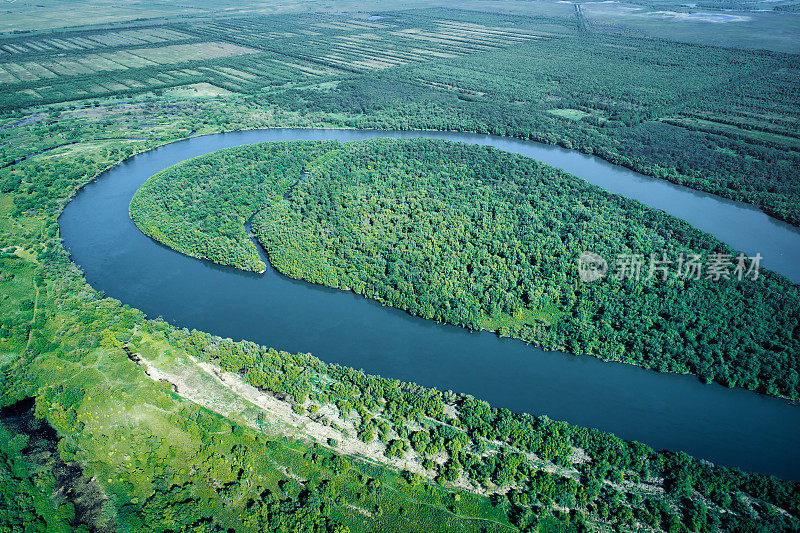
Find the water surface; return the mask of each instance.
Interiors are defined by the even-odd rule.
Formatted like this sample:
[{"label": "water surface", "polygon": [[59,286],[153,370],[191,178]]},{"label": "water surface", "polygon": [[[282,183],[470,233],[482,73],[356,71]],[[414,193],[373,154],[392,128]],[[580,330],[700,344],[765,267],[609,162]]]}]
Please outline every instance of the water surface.
[{"label": "water surface", "polygon": [[441,132],[406,132],[274,129],[210,135],[172,143],[126,160],[84,188],[67,206],[60,219],[61,234],[68,249],[92,286],[154,317],[162,316],[175,326],[193,328],[236,339],[245,339],[292,352],[309,352],[322,359],[392,378],[471,394],[496,406],[597,428],[662,449],[682,450],[717,463],[800,481],[800,408],[786,401],[716,384],[704,385],[694,377],[660,374],[624,364],[604,363],[591,357],[544,351],[514,340],[425,320],[350,293],[290,279],[269,268],[264,274],[248,273],[187,257],[163,246],[143,235],[128,217],[128,205],[135,191],[148,177],[180,161],[231,146],[266,141],[338,139],[344,141],[377,137],[432,137],[488,145],[528,156],[564,169],[602,187],[679,216],[741,251],[763,254],[766,265],[796,281],[800,279],[800,231],[771,218],[757,209],[645,176],[577,152],[526,141],[484,135]]}]

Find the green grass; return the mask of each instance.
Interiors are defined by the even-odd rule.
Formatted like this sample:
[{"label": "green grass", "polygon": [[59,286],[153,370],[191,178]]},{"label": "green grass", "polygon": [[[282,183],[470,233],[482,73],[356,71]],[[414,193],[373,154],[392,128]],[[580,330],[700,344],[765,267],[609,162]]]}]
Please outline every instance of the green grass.
[{"label": "green grass", "polygon": [[547,111],[547,112],[553,115],[572,120],[580,120],[585,117],[590,116],[592,114],[576,109],[551,109]]},{"label": "green grass", "polygon": [[512,315],[507,313],[501,312],[491,316],[484,315],[479,319],[478,324],[481,329],[503,333],[512,329],[517,330],[523,326],[546,325],[552,325],[556,323],[564,313],[555,305],[551,304],[542,308],[536,309],[521,308]]}]

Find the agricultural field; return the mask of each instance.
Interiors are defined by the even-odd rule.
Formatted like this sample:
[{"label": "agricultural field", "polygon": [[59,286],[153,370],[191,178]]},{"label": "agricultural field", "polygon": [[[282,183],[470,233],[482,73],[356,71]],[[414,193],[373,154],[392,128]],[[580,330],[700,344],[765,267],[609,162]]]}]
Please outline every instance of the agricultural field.
[{"label": "agricultural field", "polygon": [[566,27],[547,23],[518,27],[507,24],[493,25],[444,18],[431,20],[420,16],[354,17],[307,15],[162,25],[123,31],[101,31],[61,32],[58,38],[19,37],[0,41],[0,99],[7,108],[112,94],[129,94],[146,90],[207,82],[235,92],[254,93],[267,89],[335,79],[372,71],[502,49],[522,43],[555,38],[574,32]]}]

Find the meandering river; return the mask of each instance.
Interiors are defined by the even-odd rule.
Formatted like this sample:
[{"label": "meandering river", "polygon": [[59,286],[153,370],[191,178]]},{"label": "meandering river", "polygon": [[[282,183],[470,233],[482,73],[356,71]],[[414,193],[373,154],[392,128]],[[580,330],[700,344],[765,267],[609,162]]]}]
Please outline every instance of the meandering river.
[{"label": "meandering river", "polygon": [[675,215],[747,254],[762,253],[764,265],[800,282],[800,231],[748,206],[644,176],[585,154],[537,143],[487,135],[441,132],[408,132],[278,129],[237,132],[197,137],[172,143],[130,158],[82,189],[64,210],[59,222],[64,243],[92,286],[154,317],[160,315],[174,325],[202,330],[234,339],[246,339],[291,352],[310,352],[324,360],[398,379],[471,394],[498,407],[541,415],[599,429],[661,449],[681,450],[717,463],[800,481],[800,406],[740,389],[728,389],[717,384],[703,385],[695,377],[662,374],[623,364],[602,362],[592,357],[542,351],[519,341],[424,320],[350,293],[292,280],[270,268],[263,274],[252,274],[194,259],[169,249],[143,235],[128,217],[128,205],[137,188],[154,173],[184,160],[224,148],[265,141],[337,139],[347,141],[378,137],[429,137],[487,145],[528,156],[566,170],[597,185]]}]

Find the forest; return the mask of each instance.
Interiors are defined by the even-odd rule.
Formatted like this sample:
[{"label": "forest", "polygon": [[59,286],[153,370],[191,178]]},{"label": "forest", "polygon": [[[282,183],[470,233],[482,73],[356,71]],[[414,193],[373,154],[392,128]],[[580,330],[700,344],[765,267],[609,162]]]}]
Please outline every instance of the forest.
[{"label": "forest", "polygon": [[[129,145],[124,140],[96,142],[92,125],[85,127],[83,151],[67,151],[54,159],[29,158],[0,171],[7,185],[1,201],[0,234],[3,249],[0,312],[0,383],[3,405],[19,411],[18,402],[32,397],[37,419],[57,430],[59,459],[82,470],[81,480],[95,479],[106,495],[100,515],[87,514],[84,506],[70,507],[41,469],[38,457],[24,452],[27,440],[3,409],[0,422],[11,437],[0,449],[0,489],[8,496],[0,511],[6,524],[42,529],[45,523],[55,528],[107,527],[109,523],[144,531],[279,528],[313,531],[419,530],[472,531],[490,530],[573,531],[651,527],[663,530],[797,530],[799,484],[716,466],[676,452],[659,452],[600,431],[494,408],[470,396],[433,390],[322,362],[309,356],[174,328],[162,320],[150,318],[90,288],[58,239],[57,215],[73,192],[120,159],[183,134],[186,117],[193,117],[211,132],[233,122],[259,121],[243,107],[188,104],[175,109],[145,103],[148,114],[123,120],[133,103],[102,102],[107,136],[125,137],[138,122],[160,117],[167,125],[147,140]],[[184,376],[199,372],[187,357],[214,364],[291,406],[291,414],[339,435],[313,444],[285,433],[275,419],[254,407],[230,417],[176,395],[172,384],[148,378],[143,365]],[[303,146],[250,147],[234,157],[220,151],[209,158],[228,157],[226,173],[212,168],[207,157],[183,163],[206,169],[208,178],[239,176],[243,181],[237,194],[268,176],[277,189],[264,188],[258,198],[288,204],[314,190],[315,164],[329,153],[332,165],[341,164],[347,146],[331,143],[308,143]],[[52,145],[52,128],[68,130],[95,119],[98,108],[88,103],[89,116],[55,115],[46,122],[9,128],[46,147]],[[381,466],[338,451],[345,441],[378,448]],[[261,206],[252,204],[227,215],[236,239],[245,238],[244,223]],[[503,155],[435,142],[437,150],[462,150],[466,161]],[[426,144],[362,143],[372,159],[378,147],[395,157],[394,149]],[[538,166],[542,178],[572,179]],[[259,173],[238,173],[235,162],[261,169]],[[283,160],[284,168],[264,164],[264,154]],[[212,199],[195,190],[195,200],[202,204]],[[212,379],[203,395],[216,395]],[[239,206],[232,196],[225,208]]]},{"label": "forest", "polygon": [[[796,55],[758,50],[744,50],[601,32],[580,32],[572,18],[520,16],[511,21],[501,14],[437,8],[413,11],[386,11],[378,21],[323,14],[286,15],[161,25],[173,35],[167,41],[136,45],[117,41],[87,49],[86,40],[106,37],[100,30],[68,34],[74,47],[67,50],[24,36],[8,40],[16,52],[0,64],[0,102],[10,111],[27,106],[109,96],[126,97],[209,83],[222,92],[300,113],[325,113],[339,124],[360,128],[445,129],[513,136],[584,151],[655,177],[757,206],[772,216],[800,226],[800,198],[798,191],[800,92]],[[251,52],[232,56],[186,58],[170,50],[177,45],[210,51],[217,43],[229,43]],[[99,57],[100,52],[120,57],[112,67]],[[155,58],[143,63],[140,54]]]},{"label": "forest", "polygon": [[[452,129],[518,137],[580,150],[645,174],[758,206],[773,216],[798,225],[800,221],[797,168],[800,164],[800,141],[794,124],[800,114],[797,70],[791,67],[796,57],[760,52],[747,52],[655,41],[594,35],[591,39],[547,40],[454,60],[445,60],[361,75],[347,80],[326,91],[293,88],[271,95],[268,100],[292,109],[323,110],[357,117],[360,127],[392,127],[400,129]],[[619,48],[632,50],[620,55]]]},{"label": "forest", "polygon": [[660,272],[648,279],[646,261],[640,279],[608,277],[600,283],[581,283],[576,258],[586,249],[611,259],[621,254],[658,257],[724,254],[732,259],[738,254],[712,237],[671,216],[610,193],[534,160],[492,149],[442,141],[378,139],[351,143],[267,143],[230,149],[179,164],[147,180],[130,202],[131,217],[144,233],[187,254],[255,272],[265,269],[244,226],[252,217],[252,228],[274,267],[291,277],[349,290],[419,316],[475,329],[488,329],[548,348],[595,356],[663,371],[695,374],[702,379],[797,399],[798,395],[798,287],[781,276],[765,271],[757,278],[680,279]]},{"label": "forest", "polygon": [[[572,17],[524,16],[446,9],[381,12],[375,19],[363,13],[181,18],[0,36],[0,531],[280,531],[350,533],[373,531],[668,531],[800,531],[800,484],[624,440],[604,431],[499,408],[463,392],[441,391],[324,362],[313,356],[178,327],[107,296],[89,285],[60,238],[58,216],[77,191],[131,156],[192,135],[271,127],[427,128],[497,133],[578,149],[654,176],[758,206],[774,216],[799,225],[797,55],[679,43],[602,31]],[[616,280],[580,284],[575,255],[587,248],[612,258],[616,253],[737,253],[682,222],[530,160],[484,148],[422,140],[272,144],[223,151],[176,166],[151,179],[133,199],[130,214],[142,231],[184,253],[257,272],[265,268],[256,246],[266,247],[271,263],[293,277],[352,291],[421,316],[545,345],[798,399],[798,286],[766,270],[755,280]],[[252,390],[263,404],[231,391]]]}]

